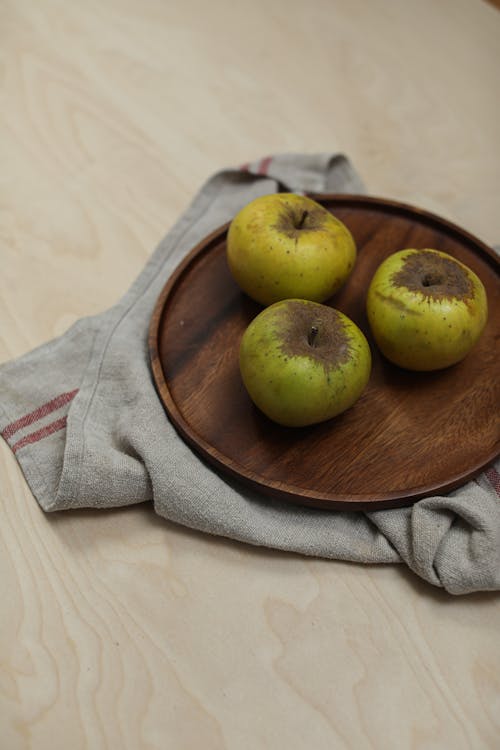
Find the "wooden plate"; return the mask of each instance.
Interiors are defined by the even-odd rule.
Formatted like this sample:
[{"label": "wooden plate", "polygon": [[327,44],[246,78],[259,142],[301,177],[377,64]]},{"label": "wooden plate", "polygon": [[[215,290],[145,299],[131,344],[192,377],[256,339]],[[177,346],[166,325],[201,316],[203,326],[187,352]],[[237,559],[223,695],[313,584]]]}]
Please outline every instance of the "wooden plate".
[{"label": "wooden plate", "polygon": [[[274,424],[254,407],[242,385],[238,368],[238,345],[244,329],[262,308],[241,293],[229,274],[225,256],[226,224],[196,246],[170,278],[158,300],[150,325],[150,353],[155,382],[168,416],[185,440],[206,460],[238,480],[266,494],[305,505],[331,509],[374,509],[407,505],[424,496],[445,493],[474,477],[499,454],[499,424],[500,382],[498,341],[500,337],[499,262],[494,252],[467,232],[425,211],[391,201],[359,196],[339,195],[313,196],[350,228],[359,250],[356,268],[343,289],[328,302],[354,320],[366,334],[372,350],[373,370],[369,385],[359,401],[349,411],[325,423],[307,428],[287,428]],[[369,331],[364,308],[367,288],[377,266],[390,252],[409,247],[431,247],[447,252],[472,268],[484,282],[489,300],[489,322],[478,344],[463,362],[436,373],[411,373],[393,366],[379,354]]]}]

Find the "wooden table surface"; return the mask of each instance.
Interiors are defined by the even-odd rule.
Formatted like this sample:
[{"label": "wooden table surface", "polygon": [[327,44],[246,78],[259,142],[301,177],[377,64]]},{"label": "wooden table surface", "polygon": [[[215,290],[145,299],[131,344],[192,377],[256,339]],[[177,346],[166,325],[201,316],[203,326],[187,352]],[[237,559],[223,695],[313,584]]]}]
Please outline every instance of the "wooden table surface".
[{"label": "wooden table surface", "polygon": [[[182,0],[2,0],[0,20],[1,77],[0,360],[8,360],[59,334],[80,317],[104,310],[120,297],[201,184],[214,170],[282,151],[343,151],[351,157],[372,193],[418,204],[457,222],[488,243],[500,242],[499,183],[499,131],[500,11],[482,0],[262,0]],[[11,453],[0,443],[0,746],[4,749],[238,749],[480,749],[500,746],[500,610],[498,596],[487,593],[455,598],[421,581],[403,566],[365,566],[304,558],[208,537],[164,522],[148,506],[44,515],[35,502]]]}]

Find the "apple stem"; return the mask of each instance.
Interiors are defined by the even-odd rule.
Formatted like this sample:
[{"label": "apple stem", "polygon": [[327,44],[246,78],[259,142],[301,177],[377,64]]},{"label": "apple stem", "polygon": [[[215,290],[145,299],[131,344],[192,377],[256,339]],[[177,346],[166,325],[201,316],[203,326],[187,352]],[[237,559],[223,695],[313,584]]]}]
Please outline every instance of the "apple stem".
[{"label": "apple stem", "polygon": [[307,211],[309,210],[304,210],[297,226],[298,230],[302,228],[307,217],[309,212]]},{"label": "apple stem", "polygon": [[310,331],[308,335],[308,343],[311,347],[315,346],[315,341],[319,330],[317,326],[313,325],[312,324]]},{"label": "apple stem", "polygon": [[443,279],[439,274],[430,272],[432,273],[427,273],[424,277],[421,284],[425,287],[439,285],[443,283]]}]

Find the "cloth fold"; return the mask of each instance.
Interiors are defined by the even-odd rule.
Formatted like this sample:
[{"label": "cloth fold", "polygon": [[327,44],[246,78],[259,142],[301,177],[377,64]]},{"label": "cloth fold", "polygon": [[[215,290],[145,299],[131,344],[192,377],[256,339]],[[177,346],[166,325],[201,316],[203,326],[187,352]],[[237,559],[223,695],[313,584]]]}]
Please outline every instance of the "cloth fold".
[{"label": "cloth fold", "polygon": [[474,481],[446,496],[423,499],[410,508],[371,512],[331,512],[297,507],[261,496],[213,470],[184,443],[166,417],[154,387],[149,364],[147,340],[149,322],[157,297],[172,271],[191,248],[256,196],[278,191],[363,193],[364,184],[346,157],[341,154],[283,154],[217,173],[204,184],[188,209],[159,245],[140,275],[117,304],[104,313],[79,321],[58,339],[0,367],[0,432],[14,453],[34,495],[45,512],[87,507],[104,508],[151,501],[157,514],[188,527],[250,543],[320,557],[366,563],[405,563],[420,577],[455,594],[500,589],[500,465],[493,466]]}]

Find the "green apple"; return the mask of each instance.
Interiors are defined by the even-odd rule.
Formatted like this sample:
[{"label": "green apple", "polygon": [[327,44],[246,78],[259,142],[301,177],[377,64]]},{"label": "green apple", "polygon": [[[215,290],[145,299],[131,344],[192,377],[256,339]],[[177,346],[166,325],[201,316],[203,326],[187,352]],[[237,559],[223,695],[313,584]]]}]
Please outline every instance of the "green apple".
[{"label": "green apple", "polygon": [[244,333],[240,345],[239,362],[242,379],[250,398],[263,413],[279,424],[296,427],[310,425],[327,420],[345,411],[357,401],[368,382],[371,369],[371,352],[365,336],[352,320],[339,311],[326,305],[300,299],[287,299],[268,306],[254,318]]},{"label": "green apple", "polygon": [[356,258],[356,245],[347,227],[322,206],[308,197],[289,193],[279,193],[258,197],[245,206],[234,218],[229,227],[227,239],[227,257],[229,268],[236,282],[246,294],[265,306],[286,298],[299,298],[322,302],[332,296],[345,282],[354,266]]},{"label": "green apple", "polygon": [[444,368],[461,361],[476,343],[486,324],[488,312],[486,292],[480,279],[470,268],[446,253],[432,249],[405,249],[392,254],[383,261],[376,271],[370,284],[367,296],[367,314],[370,326],[378,347],[388,360],[406,369],[421,371],[429,371]]}]

